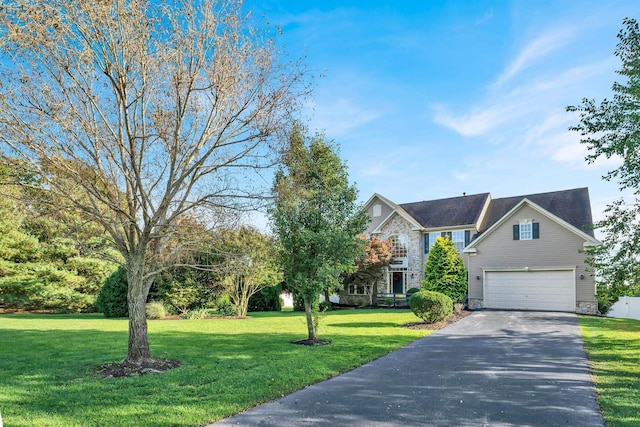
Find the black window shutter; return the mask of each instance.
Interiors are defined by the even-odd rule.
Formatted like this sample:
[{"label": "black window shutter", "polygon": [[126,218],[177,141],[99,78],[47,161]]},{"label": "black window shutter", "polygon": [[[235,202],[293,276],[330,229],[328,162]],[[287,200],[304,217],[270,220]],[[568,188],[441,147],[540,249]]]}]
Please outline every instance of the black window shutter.
[{"label": "black window shutter", "polygon": [[535,239],[539,239],[540,237],[540,230],[539,223],[535,222],[532,225],[532,238]]},{"label": "black window shutter", "polygon": [[513,240],[519,240],[519,224],[515,224],[514,226],[513,224]]},{"label": "black window shutter", "polygon": [[424,236],[424,252],[425,254],[429,252],[429,233],[425,233]]},{"label": "black window shutter", "polygon": [[441,237],[445,238],[447,234],[446,232],[441,232]]},{"label": "black window shutter", "polygon": [[470,230],[465,230],[465,244],[464,242],[465,247],[469,244],[470,240]]},{"label": "black window shutter", "polygon": [[450,239],[448,240],[452,240],[452,232],[446,232],[446,236]]}]

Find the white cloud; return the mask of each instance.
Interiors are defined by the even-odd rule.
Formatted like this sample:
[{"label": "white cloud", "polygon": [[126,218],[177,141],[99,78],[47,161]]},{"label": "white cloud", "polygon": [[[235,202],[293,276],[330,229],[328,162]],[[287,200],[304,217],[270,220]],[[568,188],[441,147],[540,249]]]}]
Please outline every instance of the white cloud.
[{"label": "white cloud", "polygon": [[530,67],[542,58],[566,45],[573,37],[575,32],[570,29],[567,28],[559,30],[551,31],[541,35],[529,43],[511,62],[504,71],[498,78],[493,86],[500,86],[513,78],[522,71]]},{"label": "white cloud", "polygon": [[441,105],[437,105],[433,107],[435,113],[434,118],[434,122],[449,128],[464,136],[476,136],[485,134],[499,126],[508,122],[510,116],[514,111],[516,105],[512,105],[498,103],[491,105],[486,105],[475,109],[471,112],[466,114],[456,115],[452,113],[445,107]]}]

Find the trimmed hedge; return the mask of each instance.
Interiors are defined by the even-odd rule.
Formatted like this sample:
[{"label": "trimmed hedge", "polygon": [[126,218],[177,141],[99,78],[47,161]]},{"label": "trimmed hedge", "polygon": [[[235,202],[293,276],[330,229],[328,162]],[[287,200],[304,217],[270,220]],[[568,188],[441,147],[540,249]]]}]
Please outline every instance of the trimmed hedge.
[{"label": "trimmed hedge", "polygon": [[451,316],[453,312],[453,302],[451,298],[444,294],[433,291],[422,291],[414,293],[409,300],[410,308],[416,316],[422,319],[427,323],[433,323],[444,320]]}]

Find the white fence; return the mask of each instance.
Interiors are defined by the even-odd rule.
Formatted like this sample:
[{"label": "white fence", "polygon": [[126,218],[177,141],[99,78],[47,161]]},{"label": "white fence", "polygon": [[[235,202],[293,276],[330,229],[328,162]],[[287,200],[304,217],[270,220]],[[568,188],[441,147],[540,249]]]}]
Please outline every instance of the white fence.
[{"label": "white fence", "polygon": [[640,297],[634,297],[622,296],[624,297],[619,297],[618,301],[612,306],[607,314],[608,317],[627,318],[631,318],[640,320]]}]

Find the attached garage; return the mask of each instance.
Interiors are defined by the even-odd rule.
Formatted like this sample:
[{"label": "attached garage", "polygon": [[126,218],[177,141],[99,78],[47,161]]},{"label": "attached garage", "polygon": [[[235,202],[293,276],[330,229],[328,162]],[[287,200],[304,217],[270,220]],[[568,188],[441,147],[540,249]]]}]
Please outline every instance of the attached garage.
[{"label": "attached garage", "polygon": [[553,311],[563,311],[572,312],[576,311],[575,282],[575,271],[567,269],[547,270],[511,271],[484,271],[484,308],[503,309]]}]

